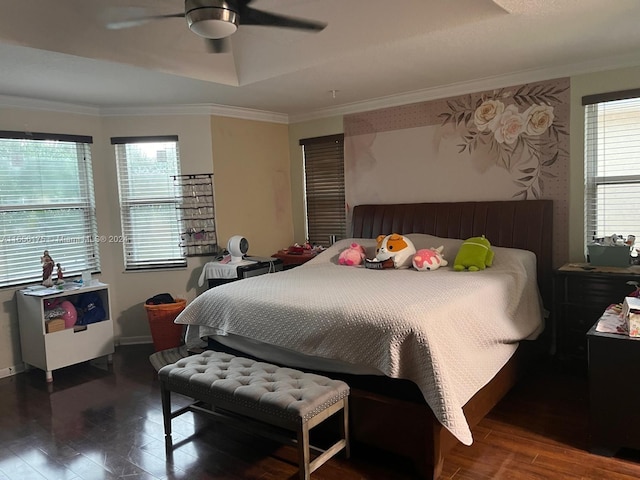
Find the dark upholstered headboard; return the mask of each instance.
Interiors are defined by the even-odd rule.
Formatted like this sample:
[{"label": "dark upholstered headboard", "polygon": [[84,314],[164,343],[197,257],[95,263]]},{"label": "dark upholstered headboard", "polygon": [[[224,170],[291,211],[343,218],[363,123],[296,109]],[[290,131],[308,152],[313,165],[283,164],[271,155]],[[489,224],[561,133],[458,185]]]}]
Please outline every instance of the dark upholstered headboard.
[{"label": "dark upholstered headboard", "polygon": [[538,261],[537,272],[540,289],[546,307],[551,308],[552,280],[553,204],[552,200],[524,200],[519,201],[444,202],[438,203],[360,205],[353,208],[351,224],[351,237],[362,238],[374,238],[381,234],[400,233],[400,234],[421,233],[442,237],[464,239],[475,236],[485,235],[494,246],[518,248],[535,252]]}]

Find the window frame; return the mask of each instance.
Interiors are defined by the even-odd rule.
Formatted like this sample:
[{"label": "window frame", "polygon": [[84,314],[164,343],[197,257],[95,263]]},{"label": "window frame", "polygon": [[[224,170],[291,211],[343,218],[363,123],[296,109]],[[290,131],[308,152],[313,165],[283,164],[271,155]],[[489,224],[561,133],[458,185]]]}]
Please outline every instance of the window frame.
[{"label": "window frame", "polygon": [[[302,146],[304,179],[305,211],[305,220],[306,236],[309,242],[315,245],[329,246],[334,240],[347,237],[347,220],[344,171],[344,133],[326,136],[302,139],[298,142]],[[311,168],[310,163],[315,164]]]},{"label": "window frame", "polygon": [[[180,223],[178,208],[181,203],[181,192],[174,179],[181,174],[181,169],[179,149],[179,139],[177,135],[157,135],[151,136],[112,137],[111,142],[115,150],[117,168],[124,264],[126,272],[162,269],[187,268],[187,258],[181,246]],[[175,163],[176,169],[167,175],[165,187],[171,191],[170,195],[161,194],[159,189],[158,194],[152,197],[136,195],[130,180],[136,176],[131,174],[131,163],[132,159],[127,156],[127,147],[133,145],[175,143]],[[166,206],[171,206],[170,213],[174,221],[169,223],[167,218],[162,221],[150,226],[155,229],[165,230],[169,228],[169,234],[173,235],[174,245],[169,241],[159,246],[167,255],[154,255],[149,252],[158,252],[158,240],[143,240],[142,225],[136,225],[136,215],[130,213],[136,209],[155,208],[166,211]],[[149,242],[155,242],[155,246],[149,246]]]},{"label": "window frame", "polygon": [[[1,227],[0,257],[4,257],[3,273],[0,277],[0,288],[43,282],[41,259],[45,250],[53,257],[55,263],[59,264],[65,278],[79,276],[85,271],[100,273],[99,238],[97,234],[97,226],[91,150],[93,140],[92,136],[38,132],[0,131],[0,141],[7,140],[18,142],[11,158],[6,159],[8,169],[16,158],[32,155],[30,149],[42,142],[42,148],[46,148],[46,143],[55,142],[56,148],[51,149],[51,160],[61,153],[75,154],[76,174],[67,185],[68,176],[64,178],[65,193],[76,190],[76,197],[56,200],[54,196],[50,201],[37,203],[23,197],[21,203],[8,203],[7,198],[0,202],[0,215],[25,215],[24,228],[20,234],[10,233],[13,222],[3,221]],[[35,168],[31,172],[42,170],[41,177],[32,177],[39,187],[50,181],[48,170]],[[69,231],[69,221],[73,221],[75,229]],[[43,225],[42,220],[43,215],[50,221]],[[57,274],[50,278],[58,282]],[[68,157],[73,162],[74,157]]]},{"label": "window frame", "polygon": [[[602,123],[605,113],[602,109],[610,105],[609,115],[620,114],[623,110],[620,101],[634,101],[638,104],[631,106],[639,119],[630,123],[632,129],[629,134],[635,137],[631,132],[640,130],[640,89],[627,90],[586,96],[582,97],[582,104],[585,108],[584,117],[585,146],[584,157],[584,227],[585,255],[587,251],[587,245],[613,234],[621,235],[626,239],[629,234],[636,235],[640,232],[630,231],[607,231],[615,229],[625,230],[624,222],[604,219],[607,215],[607,207],[601,205],[608,194],[610,203],[615,198],[614,193],[600,193],[601,187],[613,186],[620,187],[635,185],[640,189],[640,171],[636,174],[621,174],[614,170],[626,164],[620,160],[621,155],[619,151],[612,153],[610,158],[617,157],[615,166],[611,165],[614,173],[606,172],[606,157],[607,151],[611,152],[614,148],[601,145],[602,141],[614,143],[614,135],[619,132]],[[621,141],[626,156],[632,157],[638,151]],[[637,195],[630,193],[634,200],[640,200],[640,191]],[[612,210],[610,206],[609,211],[610,219]],[[620,211],[613,209],[621,216]]]}]

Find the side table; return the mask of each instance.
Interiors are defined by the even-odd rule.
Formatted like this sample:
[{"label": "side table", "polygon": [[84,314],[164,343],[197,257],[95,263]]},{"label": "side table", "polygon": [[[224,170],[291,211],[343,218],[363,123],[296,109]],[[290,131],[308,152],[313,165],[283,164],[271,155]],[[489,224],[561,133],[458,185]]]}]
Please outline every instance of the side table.
[{"label": "side table", "polygon": [[289,252],[286,250],[281,250],[271,256],[281,260],[283,263],[283,269],[286,270],[303,264],[312,259],[317,255],[315,251],[305,251],[300,254],[287,253]]},{"label": "side table", "polygon": [[202,286],[206,278],[208,284],[208,288],[213,288],[231,282],[263,274],[273,273],[283,270],[283,264],[281,260],[274,258],[251,257],[249,256],[239,263],[233,263],[209,262],[204,265],[198,284]]},{"label": "side table", "polygon": [[589,446],[592,453],[612,457],[622,447],[640,449],[640,417],[637,413],[637,406],[640,402],[640,384],[637,380],[637,367],[640,363],[640,339],[618,334],[597,332],[594,325],[587,333],[588,351],[588,368],[590,411]]}]

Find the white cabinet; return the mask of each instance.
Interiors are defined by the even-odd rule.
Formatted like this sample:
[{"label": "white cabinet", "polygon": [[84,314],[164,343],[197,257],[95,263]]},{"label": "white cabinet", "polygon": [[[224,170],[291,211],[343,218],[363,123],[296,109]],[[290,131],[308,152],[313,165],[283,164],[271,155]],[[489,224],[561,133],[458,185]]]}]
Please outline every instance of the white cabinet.
[{"label": "white cabinet", "polygon": [[[114,333],[112,320],[108,285],[99,283],[77,289],[61,291],[43,296],[26,294],[22,291],[17,291],[17,303],[19,319],[22,354],[23,361],[27,364],[45,371],[48,383],[53,380],[52,371],[57,369],[107,355],[110,361],[114,350]],[[60,297],[64,297],[74,303],[83,293],[96,292],[99,296],[106,314],[104,320],[92,324],[73,327],[53,332],[47,334],[45,322],[45,301]]]}]

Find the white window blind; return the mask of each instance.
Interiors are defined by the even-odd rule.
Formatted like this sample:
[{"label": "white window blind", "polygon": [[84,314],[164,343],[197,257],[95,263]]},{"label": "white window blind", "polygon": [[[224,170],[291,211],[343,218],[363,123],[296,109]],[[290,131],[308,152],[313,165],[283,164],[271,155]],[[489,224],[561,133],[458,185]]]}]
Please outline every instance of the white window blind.
[{"label": "white window blind", "polygon": [[311,244],[329,246],[331,235],[338,239],[346,237],[346,215],[344,173],[344,136],[341,134],[300,140],[303,147],[304,160],[307,233],[308,239]]},{"label": "white window blind", "polygon": [[180,246],[180,232],[177,208],[180,195],[174,183],[173,177],[180,174],[180,163],[177,136],[161,136],[159,137],[120,137],[111,139],[111,143],[115,145],[118,170],[118,180],[125,263],[126,270],[134,270],[186,266],[186,259]]},{"label": "white window blind", "polygon": [[591,244],[596,239],[615,234],[626,237],[630,234],[636,235],[640,242],[640,166],[640,90],[630,91],[584,97],[582,104],[586,105],[585,118],[585,234],[586,244]]},{"label": "white window blind", "polygon": [[[0,287],[43,281],[41,260],[44,250],[48,250],[55,263],[60,263],[65,277],[81,274],[84,270],[100,271],[91,157],[92,137],[58,134],[13,132],[1,131],[0,136]],[[54,268],[53,280],[57,279]]]}]

